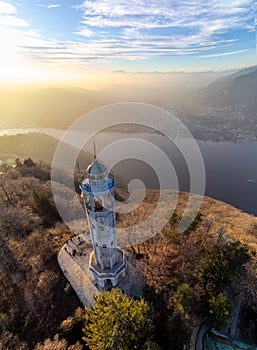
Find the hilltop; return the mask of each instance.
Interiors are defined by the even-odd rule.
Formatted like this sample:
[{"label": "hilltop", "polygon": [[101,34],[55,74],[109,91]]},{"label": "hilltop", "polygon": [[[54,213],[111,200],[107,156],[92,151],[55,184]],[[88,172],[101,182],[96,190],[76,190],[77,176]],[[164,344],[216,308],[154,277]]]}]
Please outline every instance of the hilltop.
[{"label": "hilltop", "polygon": [[[19,350],[35,349],[36,344],[59,334],[55,342],[66,342],[65,350],[69,348],[67,344],[81,343],[83,316],[81,305],[76,295],[62,273],[57,262],[57,254],[64,243],[73,234],[63,223],[57,212],[52,198],[49,166],[37,166],[27,162],[15,168],[3,168],[0,177],[1,182],[0,193],[0,244],[2,248],[0,254],[0,288],[1,292],[0,309],[0,346],[6,350]],[[177,225],[181,214],[186,205],[188,194],[181,192],[176,211],[162,231],[138,246],[134,245],[127,247],[134,265],[146,283],[144,289],[145,298],[152,303],[155,311],[156,341],[165,349],[169,348],[165,344],[169,343],[172,349],[180,349],[190,336],[193,328],[200,320],[203,314],[208,315],[208,290],[214,291],[210,278],[205,286],[201,279],[210,255],[219,252],[229,253],[231,249],[238,248],[239,257],[245,260],[250,253],[257,250],[257,218],[247,214],[227,204],[205,197],[200,212],[191,228],[182,235],[177,232]],[[257,299],[256,292],[257,278],[255,256],[244,268],[240,267],[242,262],[233,260],[232,271],[238,271],[237,275],[229,274],[229,299],[234,304],[234,293],[243,288],[244,293],[237,333],[241,336],[253,342],[257,342],[255,325]],[[147,190],[143,203],[135,210],[130,213],[117,215],[117,225],[126,227],[146,218],[153,212],[159,199],[159,190]],[[75,194],[64,185],[63,177],[60,177],[60,202],[80,223],[82,231],[87,229],[86,219],[81,217],[79,193]],[[119,193],[120,201],[126,199],[126,193],[120,188]],[[38,349],[50,349],[54,347],[54,340],[47,340],[48,347]],[[68,350],[81,350],[81,345],[77,344]],[[242,242],[238,245],[233,245],[237,240]],[[167,216],[169,211],[167,201]]]},{"label": "hilltop", "polygon": [[[164,349],[183,349],[189,342],[193,329],[205,319],[208,327],[214,327],[228,334],[233,334],[252,343],[257,343],[255,322],[257,301],[256,287],[257,283],[256,258],[257,240],[257,218],[243,212],[228,204],[204,196],[201,208],[192,225],[183,233],[179,233],[177,229],[188,199],[188,193],[180,193],[177,206],[168,223],[160,232],[143,243],[129,248],[130,252],[135,256],[134,265],[135,271],[140,271],[142,279],[146,282],[145,293],[155,308],[157,321],[156,338],[158,343],[162,345]],[[130,226],[146,220],[153,212],[159,199],[159,190],[148,190],[140,207],[129,214],[118,214],[118,226]],[[245,254],[247,248],[253,255],[250,262]],[[240,298],[239,318],[234,312],[237,307]],[[170,195],[168,192],[165,199],[168,207]],[[200,196],[194,195],[196,201]]]},{"label": "hilltop", "polygon": [[[221,228],[227,236],[246,244],[257,251],[257,217],[249,214],[231,205],[215,199],[205,196],[203,199],[200,211],[204,217],[204,221],[208,221],[210,225],[210,233],[213,233]],[[151,189],[146,191],[144,200],[140,206],[129,215],[119,213],[118,226],[125,227],[133,224],[137,224],[142,221],[146,220],[153,212],[159,200],[159,190]],[[185,210],[189,194],[185,192],[180,192],[179,195],[176,209],[177,213],[181,215]],[[117,190],[119,197],[122,200],[126,199],[126,193],[122,190]],[[169,199],[171,196],[172,192],[167,191],[167,209],[169,205]],[[194,195],[195,200],[199,198],[199,195]],[[129,201],[127,205],[131,205]]]}]

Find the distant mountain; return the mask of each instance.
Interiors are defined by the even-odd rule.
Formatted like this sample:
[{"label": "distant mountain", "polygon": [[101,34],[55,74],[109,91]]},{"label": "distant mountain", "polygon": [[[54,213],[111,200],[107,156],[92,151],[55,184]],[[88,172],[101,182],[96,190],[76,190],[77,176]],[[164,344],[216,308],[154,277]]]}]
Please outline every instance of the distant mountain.
[{"label": "distant mountain", "polygon": [[[59,141],[50,136],[43,134],[32,133],[30,134],[23,134],[8,136],[0,136],[0,159],[5,161],[9,159],[14,160],[19,157],[22,160],[29,157],[36,161],[42,160],[46,162],[51,163],[57,146]],[[92,160],[92,155],[86,152],[81,151],[79,156],[79,160],[83,168]],[[73,156],[76,151],[73,147],[67,144],[63,144],[63,151],[64,157],[68,158]]]},{"label": "distant mountain", "polygon": [[65,128],[67,127],[78,118],[90,111],[98,107],[111,103],[118,102],[117,98],[93,91],[85,89],[73,88],[48,88],[31,92],[4,93],[0,94],[0,128],[4,128],[19,127],[23,128],[30,127],[42,127]]},{"label": "distant mountain", "polygon": [[117,96],[123,101],[135,101],[148,103],[161,106],[165,108],[168,105],[183,105],[185,99],[187,100],[192,93],[209,84],[222,76],[223,77],[235,71],[213,72],[212,71],[206,72],[187,73],[183,72],[154,72],[148,73],[140,72],[128,75],[128,79],[125,83],[122,75],[119,83],[115,82],[109,86],[105,86],[97,91],[104,93],[106,90],[113,96]]},{"label": "distant mountain", "polygon": [[243,75],[247,75],[253,72],[257,69],[257,65],[249,67],[248,67],[240,70],[236,72],[235,73],[230,75],[229,78],[235,78],[239,77]]},{"label": "distant mountain", "polygon": [[245,68],[240,70],[236,70],[235,72],[230,71],[230,73],[215,80],[217,81],[214,82],[224,82],[225,80],[239,77],[243,75],[249,74],[253,72],[257,69],[257,65],[255,66],[253,66]]},{"label": "distant mountain", "polygon": [[239,71],[223,79],[219,79],[205,88],[200,90],[197,95],[197,99],[201,105],[208,106],[218,107],[239,106],[246,106],[248,112],[256,114],[257,106],[257,66],[253,66]]}]

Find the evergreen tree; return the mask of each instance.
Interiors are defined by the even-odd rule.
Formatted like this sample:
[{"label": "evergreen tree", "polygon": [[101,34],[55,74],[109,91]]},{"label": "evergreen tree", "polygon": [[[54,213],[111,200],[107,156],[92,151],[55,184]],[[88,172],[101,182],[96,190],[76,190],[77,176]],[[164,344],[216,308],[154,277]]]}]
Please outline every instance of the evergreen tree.
[{"label": "evergreen tree", "polygon": [[27,158],[29,159],[25,159],[23,162],[23,166],[24,165],[28,167],[33,167],[37,165],[35,163],[31,158]]},{"label": "evergreen tree", "polygon": [[114,289],[110,292],[103,291],[95,300],[95,305],[85,309],[84,320],[85,318],[85,326],[83,330],[85,335],[83,338],[91,350],[122,350],[143,349],[147,340],[153,332],[153,323],[150,305],[143,299],[139,300],[130,299],[118,289]]},{"label": "evergreen tree", "polygon": [[192,287],[190,287],[190,285],[186,283],[183,283],[179,285],[176,291],[173,296],[173,300],[174,304],[176,310],[180,312],[184,315],[188,314],[187,313],[190,309],[192,302],[194,293]]},{"label": "evergreen tree", "polygon": [[214,246],[208,254],[204,258],[201,264],[201,268],[200,279],[203,284],[207,290],[213,293],[218,293],[222,292],[225,288],[229,286],[233,277],[242,274],[245,270],[245,264],[251,259],[251,255],[247,246],[239,242],[229,242],[222,246]]}]

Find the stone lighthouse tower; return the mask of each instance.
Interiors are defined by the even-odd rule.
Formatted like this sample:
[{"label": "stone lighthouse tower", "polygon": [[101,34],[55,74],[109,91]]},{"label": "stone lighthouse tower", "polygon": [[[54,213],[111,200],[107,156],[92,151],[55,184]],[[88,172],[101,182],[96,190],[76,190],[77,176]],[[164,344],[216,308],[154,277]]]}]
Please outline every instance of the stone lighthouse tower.
[{"label": "stone lighthouse tower", "polygon": [[125,276],[125,256],[123,251],[118,247],[117,238],[115,213],[114,192],[114,179],[107,172],[107,168],[95,158],[92,164],[88,165],[86,178],[81,182],[80,187],[83,193],[84,202],[93,245],[93,251],[90,256],[90,270],[92,277],[92,282],[100,289],[110,289],[117,286]]}]

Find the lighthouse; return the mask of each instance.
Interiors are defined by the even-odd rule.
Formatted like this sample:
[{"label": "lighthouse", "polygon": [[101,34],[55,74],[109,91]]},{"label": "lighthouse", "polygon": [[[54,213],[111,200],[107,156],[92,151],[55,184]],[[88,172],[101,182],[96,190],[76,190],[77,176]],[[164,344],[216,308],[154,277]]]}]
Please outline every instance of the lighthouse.
[{"label": "lighthouse", "polygon": [[114,179],[107,171],[106,167],[95,158],[94,161],[88,166],[85,178],[81,181],[80,186],[83,196],[88,223],[89,225],[91,238],[93,246],[93,251],[90,255],[89,267],[91,274],[93,284],[99,289],[104,289],[108,290],[114,287],[118,287],[120,282],[125,278],[125,254],[118,246],[116,226],[115,207],[114,192],[115,186]]}]

